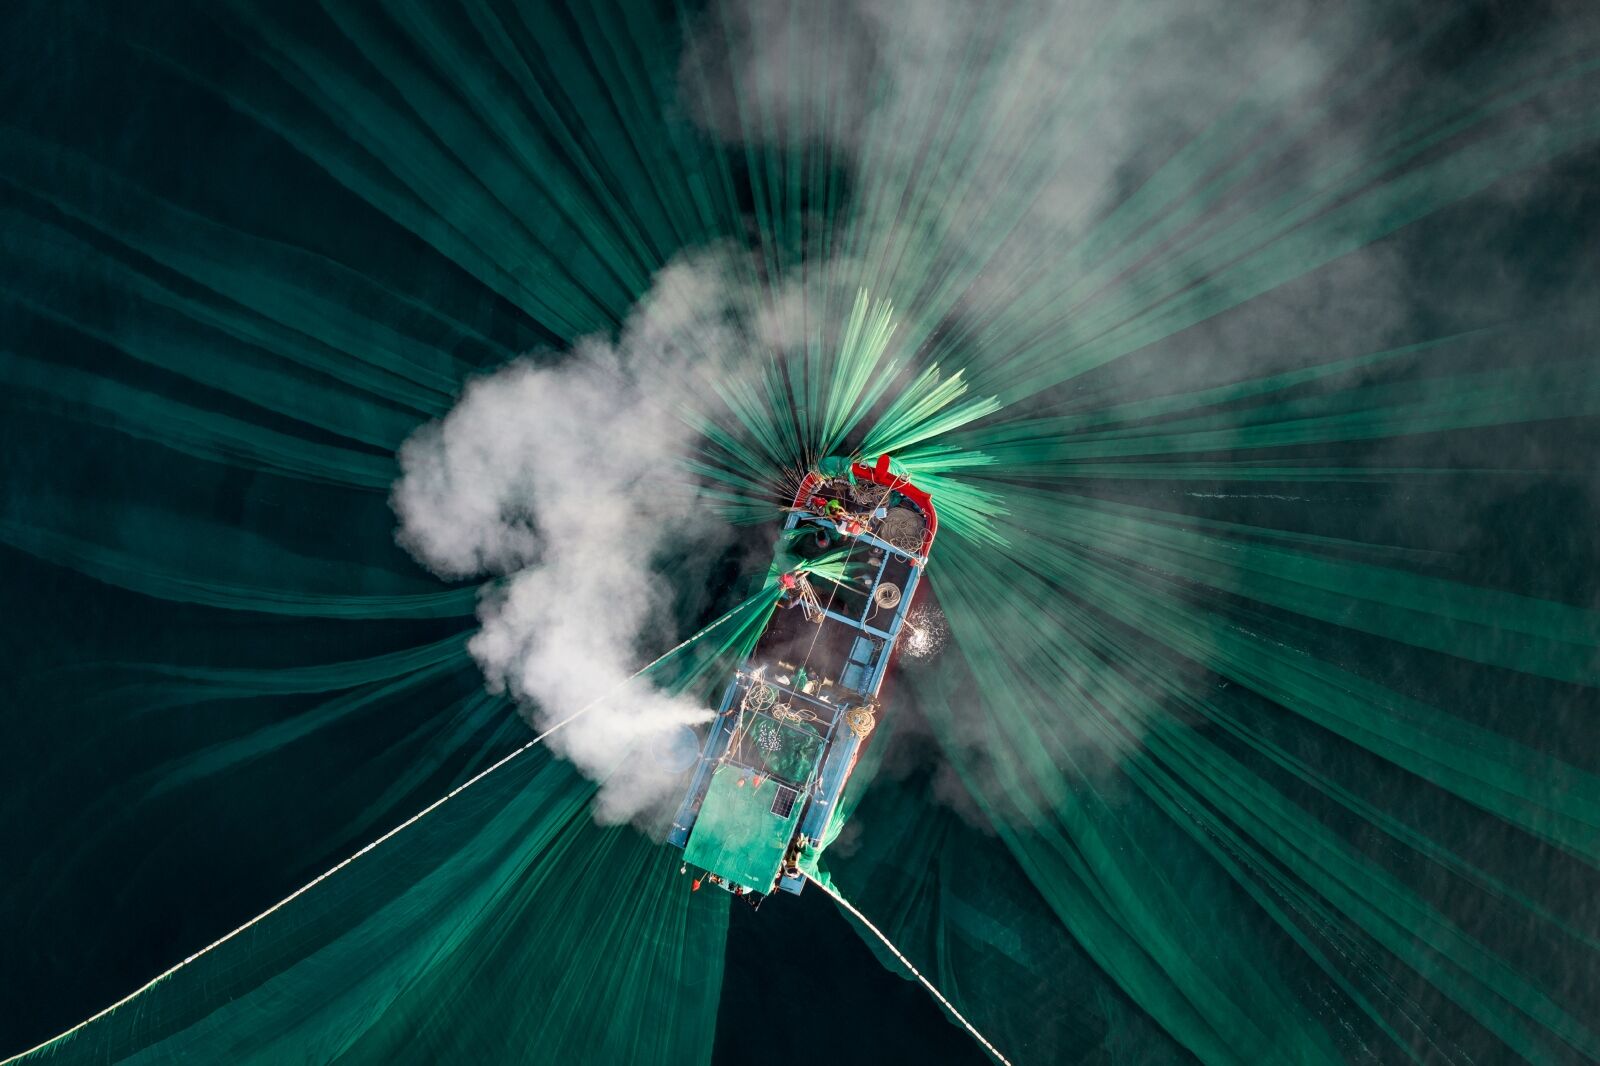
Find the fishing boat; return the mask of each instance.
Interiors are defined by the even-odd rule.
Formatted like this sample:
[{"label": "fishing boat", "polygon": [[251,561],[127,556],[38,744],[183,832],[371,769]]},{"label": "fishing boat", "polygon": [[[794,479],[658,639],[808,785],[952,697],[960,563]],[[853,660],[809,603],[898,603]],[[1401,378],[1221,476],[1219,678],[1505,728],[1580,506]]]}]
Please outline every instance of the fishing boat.
[{"label": "fishing boat", "polygon": [[805,885],[805,865],[834,837],[843,821],[839,802],[862,749],[880,719],[879,695],[937,531],[937,516],[929,495],[892,470],[888,455],[870,464],[839,459],[803,477],[784,525],[785,540],[801,554],[826,555],[837,563],[830,578],[808,573],[803,565],[779,575],[781,598],[751,655],[736,669],[708,731],[667,840],[684,850],[683,871],[694,871],[694,889],[706,882],[756,902],[777,890],[799,895]]}]

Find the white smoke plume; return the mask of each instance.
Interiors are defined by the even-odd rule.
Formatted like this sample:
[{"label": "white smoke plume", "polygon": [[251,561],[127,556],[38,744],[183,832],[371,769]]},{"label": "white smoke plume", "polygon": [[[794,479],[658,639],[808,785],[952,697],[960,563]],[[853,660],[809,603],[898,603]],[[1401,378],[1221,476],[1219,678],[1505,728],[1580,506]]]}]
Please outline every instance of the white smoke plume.
[{"label": "white smoke plume", "polygon": [[615,339],[597,336],[580,340],[568,353],[535,353],[469,383],[447,416],[416,431],[400,449],[401,476],[391,493],[400,544],[429,569],[445,579],[489,577],[479,604],[480,631],[468,643],[492,690],[515,696],[535,728],[547,727],[620,685],[624,689],[552,736],[548,742],[603,786],[595,810],[600,821],[654,824],[677,800],[678,773],[657,764],[651,750],[673,730],[711,718],[709,708],[628,678],[649,658],[643,646],[665,649],[679,640],[668,605],[723,548],[732,531],[696,491],[681,462],[695,452],[699,419],[722,414],[716,386],[753,382],[770,362],[831,338],[837,327],[822,308],[848,305],[853,295],[825,269],[779,281],[763,277],[753,254],[723,244],[684,254],[660,272]]},{"label": "white smoke plume", "polygon": [[[401,544],[433,572],[446,578],[491,577],[478,607],[481,628],[468,644],[492,690],[514,695],[536,727],[547,726],[619,686],[624,688],[548,741],[602,786],[595,813],[601,821],[649,820],[675,799],[676,775],[656,765],[650,749],[664,732],[711,717],[696,700],[665,694],[643,680],[623,684],[641,665],[641,635],[671,629],[666,588],[656,569],[663,551],[689,544],[712,555],[728,532],[697,500],[677,464],[694,442],[687,416],[707,392],[702,381],[747,341],[726,303],[735,294],[722,255],[708,253],[668,266],[615,339],[588,337],[566,354],[525,357],[469,384],[451,413],[413,433],[400,450],[401,477],[392,491]],[[657,638],[647,643],[661,649],[676,641]]]},{"label": "white smoke plume", "polygon": [[[1307,0],[1157,0],[1131,5],[1108,0],[743,0],[717,6],[694,26],[681,63],[679,93],[684,111],[718,139],[821,154],[846,174],[847,222],[838,227],[854,248],[871,248],[867,288],[894,301],[910,340],[933,347],[959,318],[976,349],[997,321],[1015,333],[1022,307],[1033,307],[1023,325],[1047,321],[1053,301],[1085,310],[1052,326],[1052,347],[1067,353],[1096,336],[1094,283],[1068,294],[1141,230],[1122,222],[1156,202],[1180,202],[1207,182],[1244,175],[1201,222],[1127,267],[1112,286],[1119,296],[1153,300],[1171,283],[1154,280],[1163,271],[1182,271],[1226,306],[1246,288],[1218,259],[1186,258],[1190,234],[1209,233],[1280,197],[1303,197],[1329,168],[1359,160],[1381,169],[1405,109],[1435,106],[1455,76],[1469,85],[1482,73],[1443,71],[1418,43],[1439,28],[1438,12],[1378,14],[1364,5],[1329,5]],[[1204,355],[1166,361],[1159,370],[1172,390],[1197,388],[1288,365],[1298,357],[1273,341],[1333,312],[1360,323],[1367,351],[1394,344],[1417,311],[1405,264],[1395,249],[1371,243],[1343,256],[1334,283],[1297,285],[1256,298],[1243,341],[1206,321],[1191,327],[1187,347]],[[1526,30],[1525,53],[1558,41],[1568,26],[1595,25],[1594,5],[1556,3],[1545,26]]]}]

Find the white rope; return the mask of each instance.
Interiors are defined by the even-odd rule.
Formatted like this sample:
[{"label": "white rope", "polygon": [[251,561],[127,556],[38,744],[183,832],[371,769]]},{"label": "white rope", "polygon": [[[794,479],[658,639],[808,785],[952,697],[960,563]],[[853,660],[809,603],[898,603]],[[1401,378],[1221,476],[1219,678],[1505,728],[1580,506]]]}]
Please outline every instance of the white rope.
[{"label": "white rope", "polygon": [[627,684],[719,626],[742,608],[741,604],[648,664],[588,704],[557,722],[524,744],[313,879],[253,918],[182,960],[124,997],[59,1034],[0,1061],[0,1066],[6,1066],[68,1037],[125,1005],[182,968],[241,934],[417,822],[489,775],[517,758],[578,718],[596,708]]},{"label": "white rope", "polygon": [[993,1057],[1005,1066],[1012,1066],[1009,1060],[962,1015],[948,999],[911,962],[866,916],[834,889],[807,873],[805,878],[825,892],[873,933],[879,940],[971,1035],[990,1052]]},{"label": "white rope", "polygon": [[802,573],[797,576],[797,589],[803,614],[807,621],[814,622],[820,621],[824,612],[821,602],[808,578]]}]

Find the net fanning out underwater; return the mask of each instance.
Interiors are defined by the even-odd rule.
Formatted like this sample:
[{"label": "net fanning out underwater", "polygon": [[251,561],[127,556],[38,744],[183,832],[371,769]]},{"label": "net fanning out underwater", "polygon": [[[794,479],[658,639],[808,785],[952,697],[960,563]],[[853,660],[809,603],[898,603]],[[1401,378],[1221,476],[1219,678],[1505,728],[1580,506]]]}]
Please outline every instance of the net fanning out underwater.
[{"label": "net fanning out underwater", "polygon": [[1556,1065],[1600,1062],[1600,8],[1584,0],[211,0],[10,0],[0,14],[0,1062],[714,1065],[825,1055],[831,1063]]}]

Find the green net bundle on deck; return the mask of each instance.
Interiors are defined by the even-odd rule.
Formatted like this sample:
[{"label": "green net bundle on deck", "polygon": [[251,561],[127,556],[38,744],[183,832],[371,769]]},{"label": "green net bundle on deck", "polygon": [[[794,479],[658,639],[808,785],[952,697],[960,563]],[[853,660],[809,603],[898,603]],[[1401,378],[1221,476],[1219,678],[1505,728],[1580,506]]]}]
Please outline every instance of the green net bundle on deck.
[{"label": "green net bundle on deck", "polygon": [[[652,680],[713,701],[776,605],[776,575],[799,565],[820,590],[853,577],[847,552],[767,555],[802,475],[825,460],[887,454],[939,507],[939,530],[912,621],[942,635],[932,655],[901,653],[843,807],[802,865],[862,911],[1010,1063],[1580,1063],[1600,1058],[1597,687],[1600,683],[1600,382],[1595,367],[1600,168],[1600,23],[1583,5],[1007,2],[984,14],[917,2],[169,3],[26,2],[0,13],[0,703],[2,1056],[94,1019],[25,1062],[715,1062],[736,1027],[811,1034],[817,1003],[723,1007],[772,983],[773,959],[727,967],[730,899],[677,875],[684,857],[635,827],[595,824],[595,784],[547,748],[531,747],[321,881],[314,879],[529,742],[529,725],[469,655],[481,589],[432,577],[396,543],[391,495],[401,443],[510,361],[567,366],[646,315],[693,440],[678,464],[704,511],[735,527],[715,548],[653,560],[662,614],[638,665],[731,610],[734,621],[670,659]],[[936,1015],[879,1011],[864,992],[841,1024],[887,1029],[907,1056],[983,1061],[982,1047]],[[797,781],[818,743],[788,726],[765,771]],[[819,893],[774,898],[752,920],[781,924]],[[862,927],[888,972],[910,973]],[[211,951],[200,949],[311,885]]]},{"label": "green net bundle on deck", "polygon": [[811,723],[784,721],[762,714],[747,711],[742,714],[729,747],[729,758],[750,769],[758,776],[770,774],[795,787],[805,785],[815,768],[823,748],[823,738]]}]

